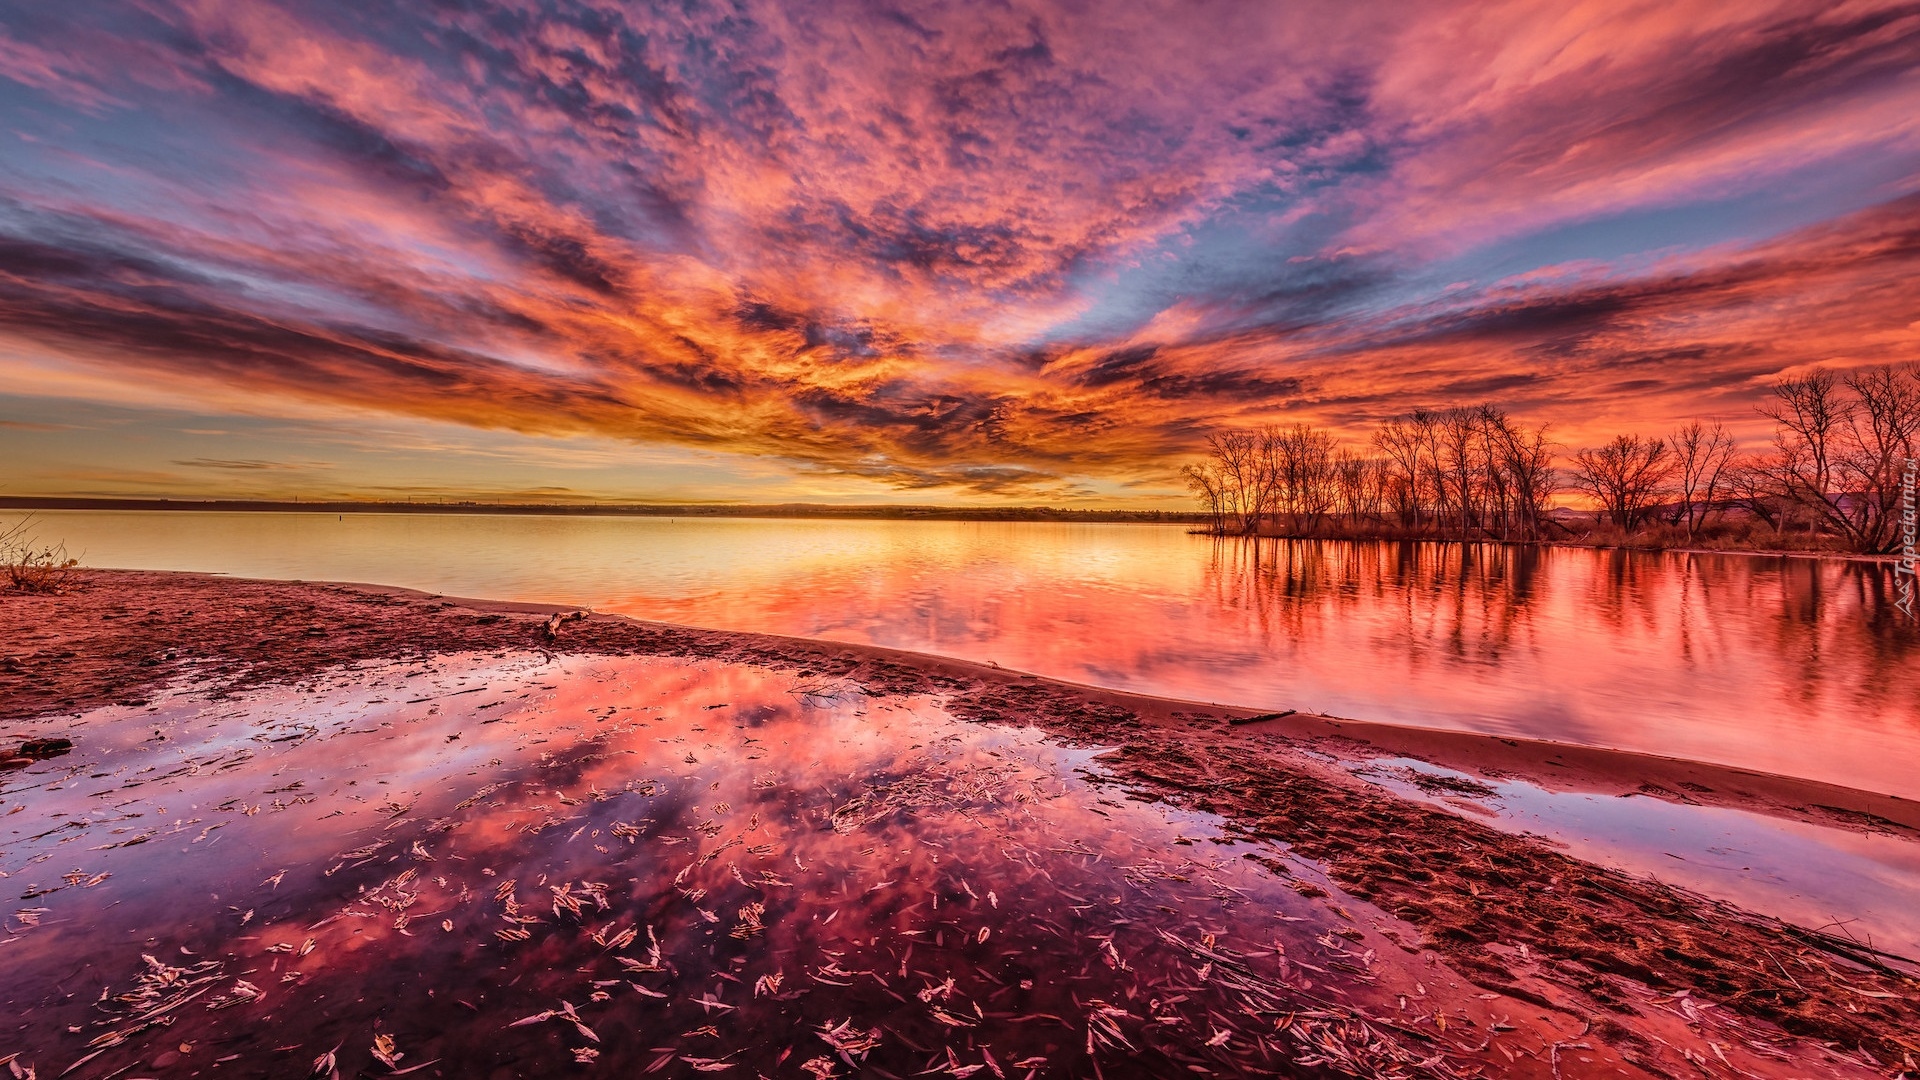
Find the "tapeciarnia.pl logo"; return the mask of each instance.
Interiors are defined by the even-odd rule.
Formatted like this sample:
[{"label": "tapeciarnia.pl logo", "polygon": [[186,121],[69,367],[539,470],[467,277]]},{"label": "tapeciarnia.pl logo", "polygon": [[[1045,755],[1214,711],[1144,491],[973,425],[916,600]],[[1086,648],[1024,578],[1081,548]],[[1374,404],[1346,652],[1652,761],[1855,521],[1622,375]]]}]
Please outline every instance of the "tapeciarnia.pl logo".
[{"label": "tapeciarnia.pl logo", "polygon": [[1910,618],[1914,617],[1914,600],[1916,569],[1916,476],[1920,471],[1920,459],[1906,458],[1902,478],[1902,502],[1901,525],[1902,546],[1901,559],[1896,565],[1896,584],[1898,595],[1895,605]]}]

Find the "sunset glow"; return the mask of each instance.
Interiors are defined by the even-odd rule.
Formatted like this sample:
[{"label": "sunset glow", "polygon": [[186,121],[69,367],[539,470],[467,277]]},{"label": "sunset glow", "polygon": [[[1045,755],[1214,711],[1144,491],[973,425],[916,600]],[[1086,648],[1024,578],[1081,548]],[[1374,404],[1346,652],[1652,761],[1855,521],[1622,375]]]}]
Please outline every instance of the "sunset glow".
[{"label": "sunset glow", "polygon": [[1186,508],[1177,472],[1212,424],[1305,420],[1353,433],[1414,405],[1497,399],[1570,447],[1710,416],[1757,445],[1767,433],[1752,406],[1782,372],[1920,359],[1920,8],[1903,3],[977,5],[875,1],[651,8],[537,0],[347,5],[188,0],[158,4],[14,5],[0,26],[0,494],[998,502]]}]

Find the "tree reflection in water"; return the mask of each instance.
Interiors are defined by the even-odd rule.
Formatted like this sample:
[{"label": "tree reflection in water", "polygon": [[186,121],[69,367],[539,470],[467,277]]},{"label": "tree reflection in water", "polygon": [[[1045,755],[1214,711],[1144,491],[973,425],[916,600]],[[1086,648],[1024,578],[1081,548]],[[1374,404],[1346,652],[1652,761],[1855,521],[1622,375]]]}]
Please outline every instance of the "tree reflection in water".
[{"label": "tree reflection in water", "polygon": [[[1917,655],[1915,626],[1897,607],[1891,564],[1783,557],[1394,542],[1366,543],[1238,538],[1212,540],[1200,600],[1245,627],[1244,642],[1212,660],[1224,669],[1265,661],[1299,700],[1270,700],[1365,719],[1393,719],[1719,760],[1912,795],[1913,781],[1896,770],[1856,768],[1872,758],[1920,750],[1920,692],[1899,676]],[[1828,741],[1818,749],[1805,744],[1816,732]]]}]

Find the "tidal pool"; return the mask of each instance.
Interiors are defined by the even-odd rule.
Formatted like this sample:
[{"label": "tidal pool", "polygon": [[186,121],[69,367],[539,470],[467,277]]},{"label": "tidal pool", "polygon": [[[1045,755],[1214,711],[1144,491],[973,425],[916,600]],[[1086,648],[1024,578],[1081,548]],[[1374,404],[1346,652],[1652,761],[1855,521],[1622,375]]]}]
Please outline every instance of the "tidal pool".
[{"label": "tidal pool", "polygon": [[613,1075],[996,1076],[1336,1075],[1341,1069],[1420,1073],[1477,1060],[1540,1068],[1580,1027],[1573,1017],[1481,990],[1413,946],[1414,930],[1343,893],[1313,866],[1269,845],[1233,841],[1208,817],[1115,797],[1101,784],[1095,748],[1062,746],[1029,729],[958,722],[928,698],[877,698],[806,673],[710,662],[532,655],[364,664],[300,684],[211,701],[184,682],[146,706],[113,706],[67,722],[75,752],[0,776],[0,874],[21,899],[0,918],[0,1050],[53,1075],[577,1075],[584,1066]]}]

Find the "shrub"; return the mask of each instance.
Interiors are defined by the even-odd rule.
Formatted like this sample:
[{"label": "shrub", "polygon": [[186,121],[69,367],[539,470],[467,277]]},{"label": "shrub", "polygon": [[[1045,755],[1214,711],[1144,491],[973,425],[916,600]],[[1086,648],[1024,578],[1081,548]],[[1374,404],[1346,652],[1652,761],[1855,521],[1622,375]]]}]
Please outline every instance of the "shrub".
[{"label": "shrub", "polygon": [[43,544],[32,534],[30,517],[0,531],[0,575],[4,575],[5,584],[15,591],[40,594],[60,594],[66,592],[74,580],[79,560],[70,556],[63,543]]}]

